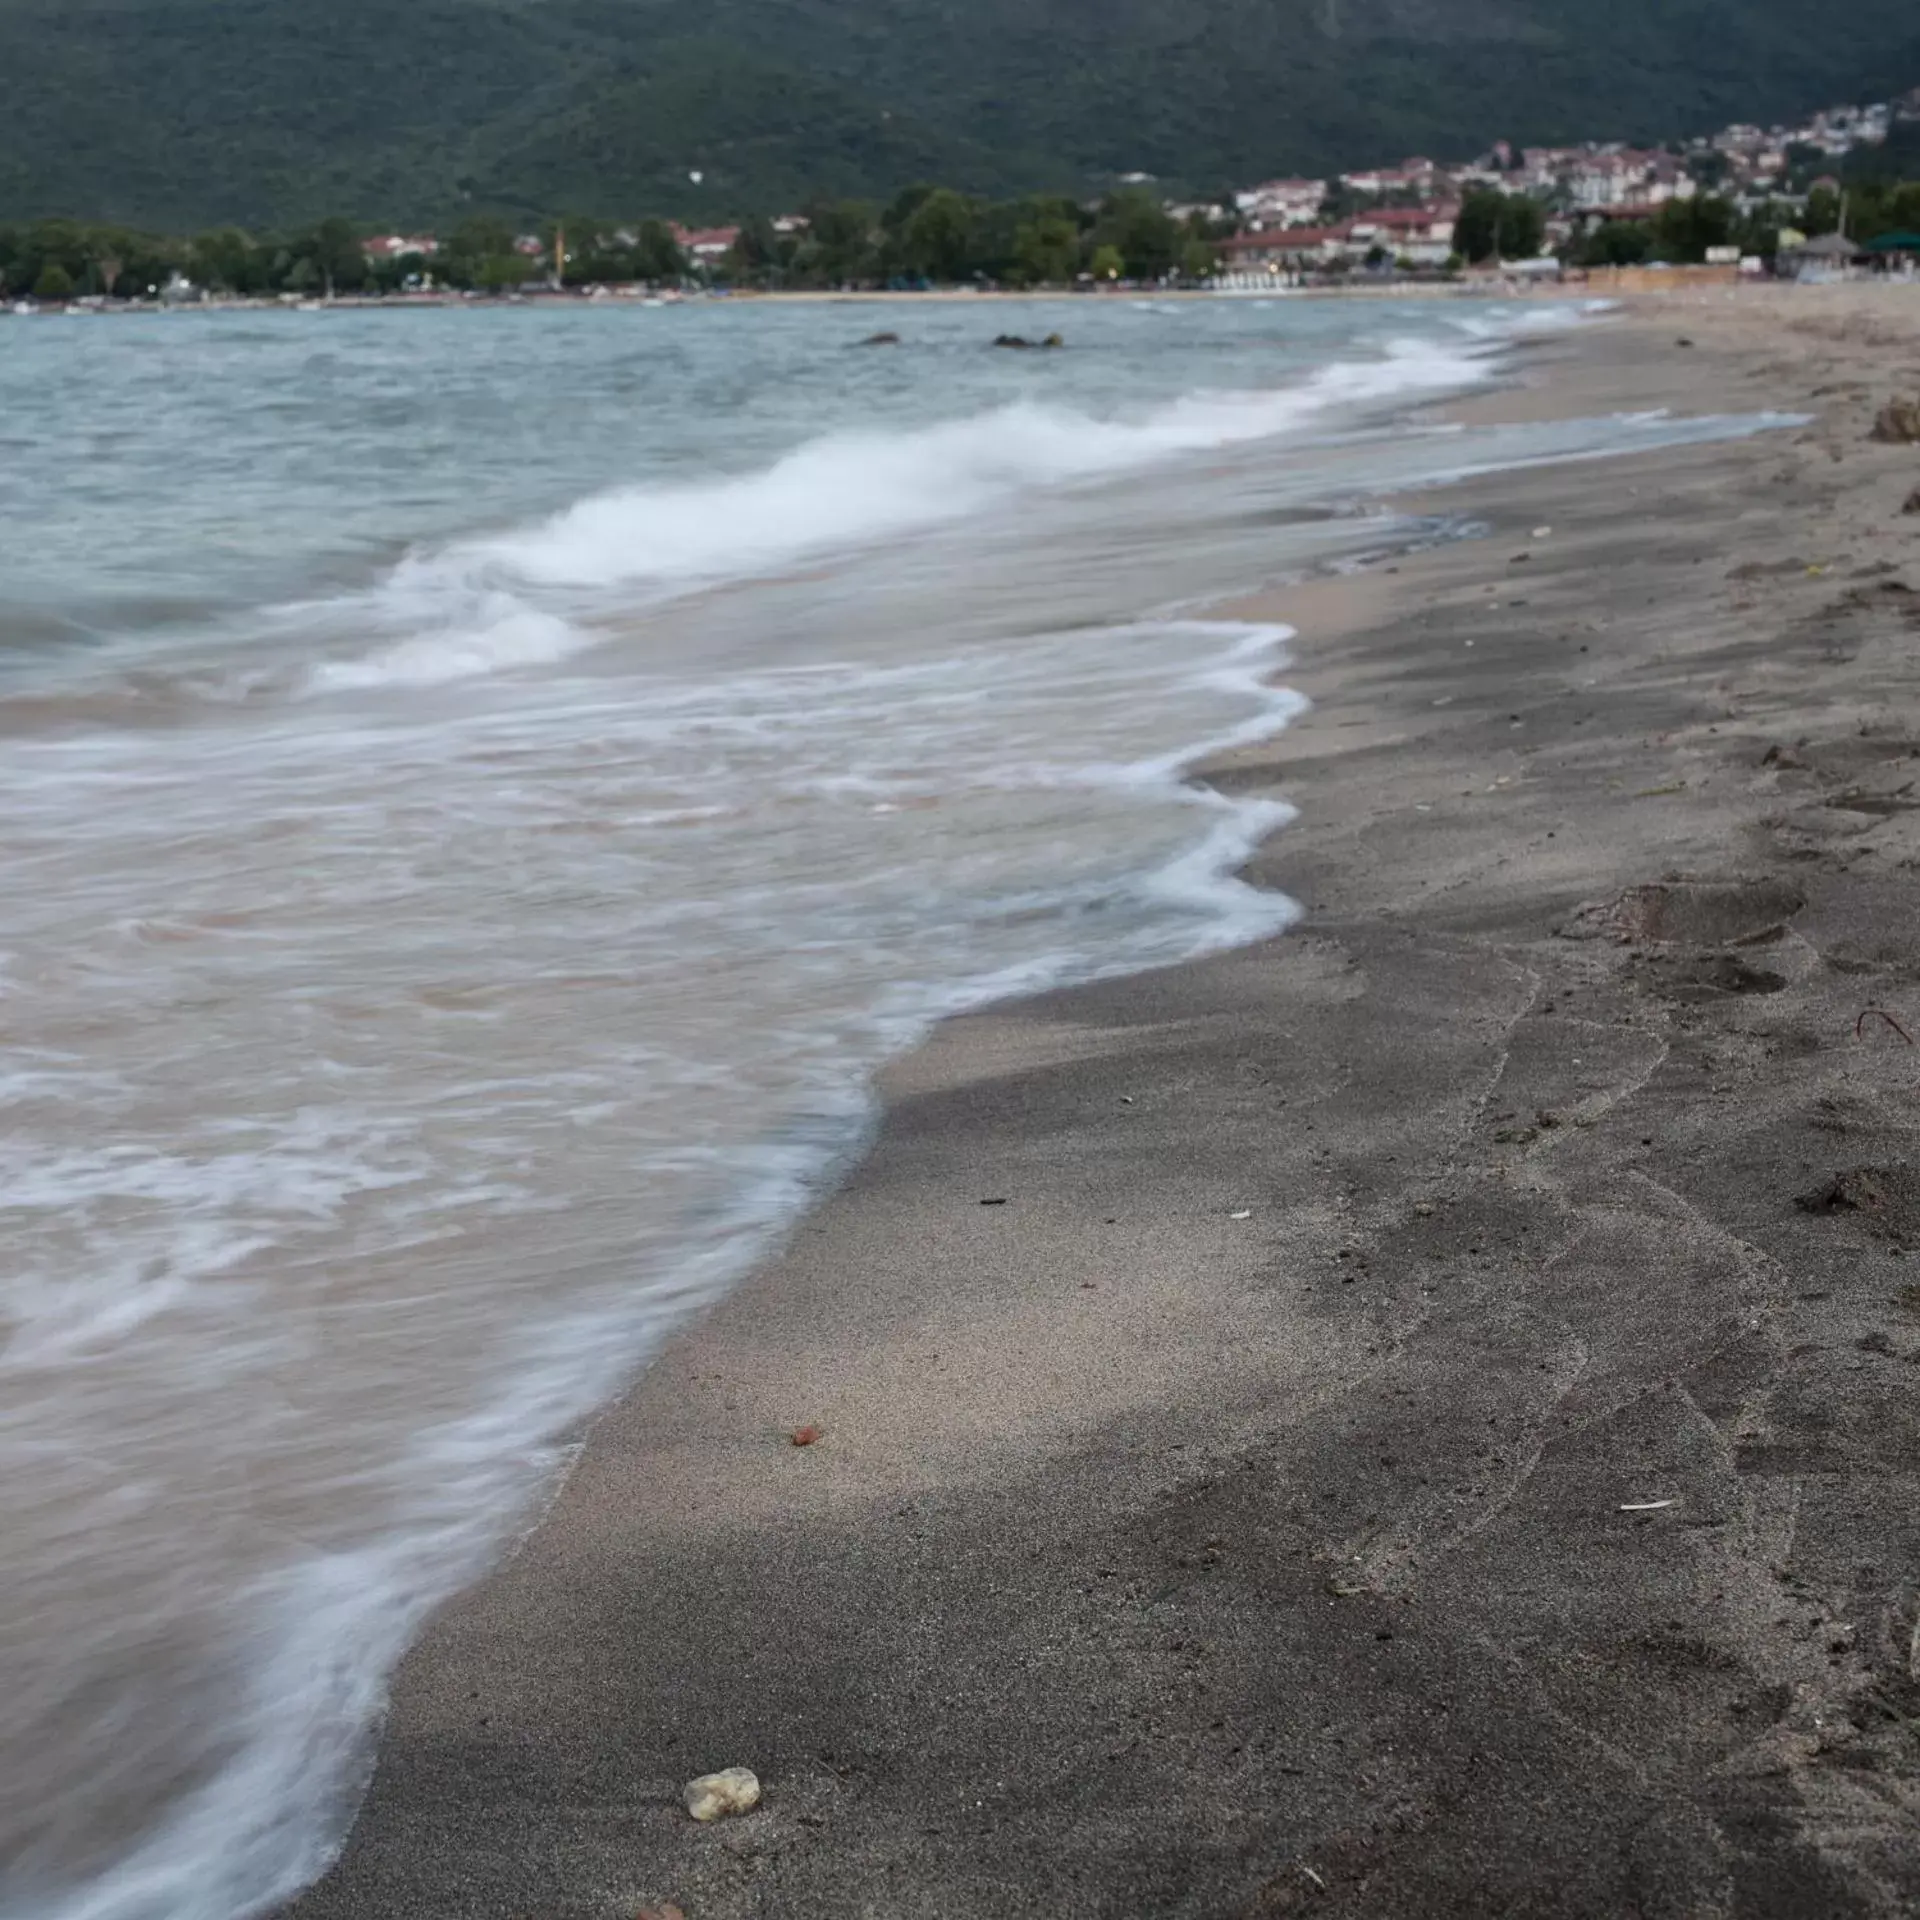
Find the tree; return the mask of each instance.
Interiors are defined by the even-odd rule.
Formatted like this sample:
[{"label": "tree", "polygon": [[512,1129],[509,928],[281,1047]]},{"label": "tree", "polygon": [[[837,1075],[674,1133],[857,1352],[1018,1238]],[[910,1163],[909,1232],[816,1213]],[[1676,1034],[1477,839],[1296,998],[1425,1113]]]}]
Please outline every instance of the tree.
[{"label": "tree", "polygon": [[818,251],[816,270],[827,284],[838,285],[869,278],[874,270],[874,241],[878,220],[872,204],[859,200],[841,200],[819,204],[810,211],[810,239]]},{"label": "tree", "polygon": [[448,255],[480,259],[494,255],[512,252],[515,236],[512,228],[497,218],[477,216],[465,219],[456,226],[447,243]]},{"label": "tree", "polygon": [[504,286],[521,284],[528,276],[529,266],[516,252],[514,229],[497,218],[475,216],[462,221],[448,238],[439,267],[452,285],[497,290]]},{"label": "tree", "polygon": [[635,270],[640,279],[656,283],[674,283],[682,279],[686,271],[685,259],[669,227],[657,218],[642,222],[637,232],[633,258]]},{"label": "tree", "polygon": [[925,201],[940,189],[925,182],[908,186],[895,195],[881,216],[881,226],[889,233],[902,233]]},{"label": "tree", "polygon": [[1103,204],[1095,221],[1094,234],[1096,246],[1111,247],[1120,252],[1127,274],[1142,281],[1164,278],[1174,269],[1183,239],[1181,230],[1150,190],[1131,188],[1112,195]]},{"label": "tree", "polygon": [[741,223],[726,260],[728,274],[734,280],[744,282],[763,282],[773,275],[779,264],[779,243],[770,223],[764,216],[753,216]]},{"label": "tree", "polygon": [[1093,277],[1097,281],[1117,281],[1126,269],[1126,262],[1119,248],[1110,243],[1096,246],[1088,266]]},{"label": "tree", "polygon": [[974,252],[980,211],[975,202],[950,189],[939,189],[925,196],[906,223],[903,238],[907,260],[914,270],[935,282],[956,283],[970,276],[975,266]]},{"label": "tree", "polygon": [[1544,212],[1537,202],[1524,195],[1516,194],[1507,197],[1501,210],[1497,231],[1498,250],[1503,258],[1514,260],[1532,259],[1539,254],[1545,239],[1546,227]]},{"label": "tree", "polygon": [[1507,204],[1506,197],[1494,189],[1476,188],[1465,196],[1456,222],[1454,243],[1469,263],[1479,264],[1492,259],[1499,250],[1501,221]]},{"label": "tree", "polygon": [[1831,165],[1832,157],[1826,148],[1808,142],[1794,141],[1786,146],[1784,155],[1787,165],[1789,179],[1803,180],[1826,169]]},{"label": "tree", "polygon": [[1671,201],[1662,206],[1654,222],[1654,237],[1662,257],[1675,262],[1696,263],[1703,261],[1708,250],[1727,245],[1732,239],[1737,215],[1732,205],[1725,200],[1707,195]]},{"label": "tree", "polygon": [[1191,281],[1202,281],[1210,278],[1217,269],[1217,256],[1214,248],[1206,239],[1196,236],[1188,239],[1182,249],[1179,266],[1182,278]]},{"label": "tree", "polygon": [[72,275],[58,262],[50,261],[42,267],[33,285],[33,292],[36,298],[47,301],[65,301],[73,295],[74,281]]},{"label": "tree", "polygon": [[47,264],[57,264],[75,285],[86,272],[88,266],[89,238],[86,230],[73,220],[49,219],[35,222],[27,231],[20,252],[16,284],[33,287]]},{"label": "tree", "polygon": [[1809,236],[1819,236],[1836,232],[1839,226],[1841,207],[1841,196],[1829,186],[1815,189],[1808,197],[1802,228]]},{"label": "tree", "polygon": [[1591,233],[1576,251],[1577,264],[1606,267],[1639,265],[1647,259],[1653,250],[1653,232],[1647,224],[1631,221],[1609,221]]},{"label": "tree", "polygon": [[1079,234],[1074,223],[1055,214],[1028,221],[1017,229],[1014,245],[1015,262],[1022,280],[1029,285],[1058,284],[1072,281],[1079,259]]},{"label": "tree", "polygon": [[360,240],[351,224],[343,218],[331,217],[321,223],[299,248],[309,255],[329,297],[338,291],[354,291],[363,286],[367,278],[367,264]]},{"label": "tree", "polygon": [[1743,252],[1771,261],[1777,257],[1781,228],[1798,228],[1799,215],[1797,210],[1773,201],[1769,201],[1750,212],[1737,230],[1735,240]]},{"label": "tree", "polygon": [[237,293],[249,291],[263,277],[256,259],[256,250],[248,236],[238,228],[226,227],[201,234],[191,244],[188,257],[190,275],[203,285]]},{"label": "tree", "polygon": [[523,286],[534,270],[532,263],[515,252],[489,256],[478,263],[473,283],[484,290],[498,292]]}]

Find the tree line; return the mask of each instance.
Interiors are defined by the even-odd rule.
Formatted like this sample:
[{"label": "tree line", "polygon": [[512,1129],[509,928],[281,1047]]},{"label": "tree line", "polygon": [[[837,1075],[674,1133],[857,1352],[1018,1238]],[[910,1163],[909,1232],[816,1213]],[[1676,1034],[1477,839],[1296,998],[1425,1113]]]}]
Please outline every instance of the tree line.
[{"label": "tree line", "polygon": [[1016,288],[1124,279],[1142,282],[1205,279],[1217,266],[1216,242],[1232,229],[1198,214],[1177,221],[1149,189],[1125,188],[1090,206],[1065,196],[1035,195],[1001,201],[979,199],[944,187],[918,185],[902,191],[883,207],[854,199],[831,202],[809,209],[807,227],[782,235],[763,219],[745,222],[725,268],[728,276],[747,284],[800,289],[848,285],[895,286],[982,284]]},{"label": "tree line", "polygon": [[[0,292],[56,300],[80,296],[126,299],[156,295],[178,276],[213,293],[258,297],[381,294],[422,283],[499,293],[550,275],[559,241],[565,284],[680,285],[697,274],[668,224],[653,218],[629,225],[574,215],[538,225],[539,254],[522,253],[519,232],[500,219],[474,216],[453,227],[433,253],[369,258],[359,228],[337,217],[289,234],[258,235],[227,226],[180,238],[64,219],[0,226]],[[1177,222],[1146,189],[1124,189],[1091,206],[1053,195],[993,202],[927,184],[906,189],[884,205],[854,200],[822,201],[785,232],[763,216],[747,219],[724,258],[698,262],[697,277],[718,284],[776,290],[981,284],[1016,288],[1116,280],[1203,279],[1216,267],[1215,242],[1227,231],[1200,217]]]},{"label": "tree line", "polygon": [[[469,217],[450,230],[434,253],[369,258],[359,228],[339,217],[287,235],[258,235],[228,226],[181,238],[66,220],[0,225],[0,292],[9,296],[139,298],[158,293],[177,275],[214,293],[256,297],[384,294],[421,282],[498,294],[550,275],[559,240],[567,285],[707,283],[768,290],[977,284],[1018,289],[1113,281],[1204,280],[1233,224],[1197,214],[1178,221],[1147,188],[1125,188],[1092,205],[1049,194],[994,201],[920,184],[884,203],[836,199],[811,205],[797,225],[749,217],[723,259],[691,262],[667,224],[654,218],[627,225],[580,216],[542,222],[537,255],[520,251],[521,234],[498,218]],[[1591,266],[1697,262],[1724,245],[1771,258],[1783,227],[1817,235],[1839,229],[1864,242],[1892,230],[1920,230],[1920,180],[1902,177],[1904,152],[1883,172],[1850,175],[1840,191],[1821,186],[1801,206],[1774,202],[1747,212],[1712,192],[1666,203],[1649,222],[1606,222],[1565,250],[1568,265]],[[1455,250],[1469,264],[1530,258],[1544,242],[1546,210],[1535,198],[1484,187],[1467,194],[1456,221]]]},{"label": "tree line", "polygon": [[1730,247],[1771,262],[1778,254],[1783,232],[1816,237],[1839,232],[1844,217],[1846,236],[1863,245],[1886,233],[1920,231],[1920,182],[1862,181],[1839,190],[1821,186],[1808,195],[1804,205],[1771,200],[1744,211],[1723,196],[1703,195],[1663,203],[1651,221],[1640,223],[1609,222],[1568,249],[1568,264],[1587,266],[1630,266],[1656,262],[1687,264],[1704,260],[1709,250]]},{"label": "tree line", "polygon": [[[1651,263],[1698,264],[1713,250],[1731,246],[1768,261],[1777,255],[1782,231],[1815,237],[1839,231],[1844,216],[1847,237],[1864,244],[1887,232],[1920,230],[1920,180],[1865,174],[1847,180],[1841,188],[1817,187],[1801,203],[1771,200],[1744,210],[1725,196],[1704,193],[1663,203],[1649,220],[1610,220],[1568,243],[1561,257],[1573,267],[1633,266]],[[1539,203],[1523,195],[1504,195],[1494,189],[1480,189],[1465,196],[1456,225],[1455,246],[1461,258],[1471,264],[1528,258],[1537,253],[1544,237],[1545,215]]]},{"label": "tree line", "polygon": [[[543,262],[520,254],[514,229],[495,219],[473,219],[460,223],[432,255],[417,253],[390,258],[367,256],[359,228],[333,217],[312,228],[281,235],[253,235],[237,227],[221,227],[183,238],[65,220],[0,226],[0,290],[12,296],[138,298],[161,292],[178,274],[199,288],[239,296],[370,294],[391,293],[430,274],[436,284],[490,291],[515,287],[545,270]],[[619,277],[673,283],[687,274],[687,263],[666,224],[647,220],[633,234]]]}]

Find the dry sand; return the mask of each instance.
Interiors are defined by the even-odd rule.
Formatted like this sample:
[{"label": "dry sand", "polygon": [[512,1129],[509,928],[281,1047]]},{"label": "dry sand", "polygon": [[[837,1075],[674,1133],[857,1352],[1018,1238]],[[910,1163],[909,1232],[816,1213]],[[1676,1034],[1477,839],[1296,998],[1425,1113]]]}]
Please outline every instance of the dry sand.
[{"label": "dry sand", "polygon": [[[1043,1916],[1840,1915],[1911,1912],[1920,1901],[1920,1688],[1914,1664],[1920,1520],[1920,1054],[1875,1007],[1920,1039],[1920,516],[1902,516],[1920,452],[1868,442],[1873,407],[1920,382],[1920,294],[1841,290],[1674,301],[1535,356],[1528,385],[1475,408],[1805,407],[1816,423],[1763,441],[1479,479],[1420,505],[1484,520],[1489,537],[1281,596],[1313,715],[1214,775],[1300,807],[1255,868],[1307,908],[1295,933],[1249,952],[958,1020],[892,1072],[876,1150],[776,1263],[674,1344],[594,1437],[554,1512],[510,1565],[447,1611],[402,1672],[374,1786],[341,1863],[298,1916],[620,1916],[671,1899],[693,1920]],[[679,1805],[687,1777],[736,1763],[764,1779],[760,1811],[703,1829]]]}]

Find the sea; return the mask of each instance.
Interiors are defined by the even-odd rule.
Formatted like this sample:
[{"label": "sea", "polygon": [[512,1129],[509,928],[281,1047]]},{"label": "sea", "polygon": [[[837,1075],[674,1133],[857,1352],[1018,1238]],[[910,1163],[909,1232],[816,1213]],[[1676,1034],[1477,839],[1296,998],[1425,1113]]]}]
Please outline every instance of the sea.
[{"label": "sea", "polygon": [[[352,1818],[392,1670],[433,1609],[504,1553],[551,1492],[582,1429],[677,1324],[763,1258],[869,1136],[875,1069],[957,1009],[1274,936],[1296,908],[1235,874],[1289,810],[1190,781],[1206,754],[1275,734],[1297,716],[1283,628],[1218,616],[1233,595],[1473,529],[1390,511],[1390,493],[1452,474],[1750,432],[1758,421],[1646,415],[1468,430],[1420,409],[1507,377],[1535,339],[1606,318],[1578,303],[1105,297],[1045,302],[684,302],[0,318],[0,1541],[0,1920],[234,1920],[271,1910],[323,1870]],[[996,334],[1058,334],[1057,350],[995,349]]]}]

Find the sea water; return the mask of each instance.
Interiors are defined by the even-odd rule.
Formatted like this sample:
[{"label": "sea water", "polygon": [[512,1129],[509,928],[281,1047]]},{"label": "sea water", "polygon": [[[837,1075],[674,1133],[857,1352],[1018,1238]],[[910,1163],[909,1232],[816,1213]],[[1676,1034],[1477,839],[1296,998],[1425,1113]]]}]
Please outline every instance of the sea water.
[{"label": "sea water", "polygon": [[[350,1817],[389,1672],[432,1607],[485,1569],[551,1486],[565,1442],[682,1316],[757,1260],[863,1138],[874,1069],[949,1010],[1272,935],[1293,909],[1233,875],[1286,810],[1185,782],[1196,756],[1285,726],[1284,631],[1208,617],[1220,596],[1411,538],[1369,501],[1426,475],[1741,430],[1749,423],[1620,420],[1463,435],[1408,422],[1409,407],[1498,377],[1513,338],[1576,313],[1461,303],[1087,300],[1065,303],[515,308],[0,320],[0,1022],[0,1915],[6,1920],[232,1920],[274,1904],[321,1870]],[[1059,330],[1061,351],[993,350],[995,333]]]}]

